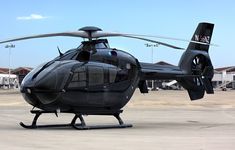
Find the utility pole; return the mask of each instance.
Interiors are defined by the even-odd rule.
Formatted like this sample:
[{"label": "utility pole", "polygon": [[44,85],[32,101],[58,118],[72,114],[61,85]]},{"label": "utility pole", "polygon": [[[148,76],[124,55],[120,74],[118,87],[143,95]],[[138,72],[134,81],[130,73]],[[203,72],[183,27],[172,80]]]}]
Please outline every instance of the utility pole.
[{"label": "utility pole", "polygon": [[[153,64],[154,63],[153,60],[153,49],[154,47],[158,47],[160,45],[158,44],[152,44],[146,43],[146,45],[145,43],[146,47],[151,47],[151,63]],[[152,91],[154,88],[154,80],[152,80]]]},{"label": "utility pole", "polygon": [[158,47],[160,45],[158,44],[152,44],[146,43],[146,45],[145,43],[146,47],[151,47],[151,63],[153,63],[153,49],[154,47]]},{"label": "utility pole", "polygon": [[15,45],[11,43],[7,45],[6,44],[5,48],[8,48],[9,52],[9,68],[8,75],[9,73],[8,79],[8,83],[9,83],[8,87],[10,90],[10,79],[11,69],[10,71],[11,65],[11,48],[15,48]]}]

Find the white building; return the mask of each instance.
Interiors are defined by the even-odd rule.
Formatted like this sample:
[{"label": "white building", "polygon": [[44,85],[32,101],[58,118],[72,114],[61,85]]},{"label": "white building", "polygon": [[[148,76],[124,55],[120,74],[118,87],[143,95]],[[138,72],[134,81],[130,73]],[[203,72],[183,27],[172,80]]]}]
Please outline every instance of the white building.
[{"label": "white building", "polygon": [[17,75],[13,74],[8,75],[10,74],[0,74],[0,88],[9,88],[9,84],[11,88],[12,87],[18,87],[19,86],[18,83],[18,79]]},{"label": "white building", "polygon": [[231,67],[216,68],[214,71],[214,76],[212,80],[213,84],[214,87],[217,88],[231,88],[235,89],[235,66],[229,66]]}]

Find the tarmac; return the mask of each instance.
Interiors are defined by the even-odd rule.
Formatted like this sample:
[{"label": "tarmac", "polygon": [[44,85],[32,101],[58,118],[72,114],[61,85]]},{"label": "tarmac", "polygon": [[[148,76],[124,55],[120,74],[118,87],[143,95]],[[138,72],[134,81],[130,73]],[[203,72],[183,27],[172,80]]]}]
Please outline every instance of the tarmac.
[{"label": "tarmac", "polygon": [[[124,111],[121,116],[125,123],[129,123],[133,124],[133,128],[117,129],[110,129],[88,130],[81,131],[70,128],[55,128],[33,129],[25,129],[18,125],[22,121],[27,124],[31,123],[33,116],[28,111],[33,108],[26,103],[18,92],[10,92],[0,91],[0,150],[35,149],[53,149],[62,150],[66,149],[95,150],[99,149],[106,150],[144,150],[210,150],[235,150],[235,91],[216,91],[214,95],[206,95],[203,100],[190,102],[186,91],[156,91],[143,95],[139,93],[137,89],[133,97],[126,107],[124,107]],[[69,123],[74,116],[71,114],[59,114],[58,119],[55,115],[47,114],[38,119],[40,124]],[[113,117],[101,116],[87,116],[84,118],[89,125],[106,124],[116,124],[117,122]]]}]

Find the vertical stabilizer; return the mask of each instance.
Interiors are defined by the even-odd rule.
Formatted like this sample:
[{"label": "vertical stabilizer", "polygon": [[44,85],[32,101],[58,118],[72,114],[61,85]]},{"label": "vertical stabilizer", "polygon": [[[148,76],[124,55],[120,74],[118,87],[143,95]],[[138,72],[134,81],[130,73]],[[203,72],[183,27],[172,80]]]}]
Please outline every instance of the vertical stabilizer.
[{"label": "vertical stabilizer", "polygon": [[[211,39],[213,31],[214,25],[215,24],[207,23],[200,23],[197,28],[191,40],[194,41],[201,42],[206,44],[210,44]],[[190,42],[189,46],[188,46],[187,50],[198,50],[207,51],[208,53],[209,45],[206,45],[195,43]]]}]

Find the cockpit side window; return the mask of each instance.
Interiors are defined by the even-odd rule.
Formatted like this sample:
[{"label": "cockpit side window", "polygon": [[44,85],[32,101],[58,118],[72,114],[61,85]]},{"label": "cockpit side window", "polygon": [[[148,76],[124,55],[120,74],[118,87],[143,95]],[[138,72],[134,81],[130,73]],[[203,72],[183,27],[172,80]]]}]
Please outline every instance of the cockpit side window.
[{"label": "cockpit side window", "polygon": [[117,83],[123,81],[131,80],[133,75],[133,73],[131,68],[131,64],[127,63],[120,63],[123,65],[116,68],[109,68],[109,83]]},{"label": "cockpit side window", "polygon": [[113,68],[109,68],[109,83],[114,83],[116,78],[117,73],[117,69]]},{"label": "cockpit side window", "polygon": [[88,66],[88,74],[89,78],[88,80],[89,86],[95,86],[104,84],[104,71],[103,67],[93,66]]},{"label": "cockpit side window", "polygon": [[80,68],[76,68],[74,71],[74,73],[71,81],[68,87],[71,88],[77,88],[86,87],[87,83],[87,80],[86,71],[85,67],[78,67]]}]

